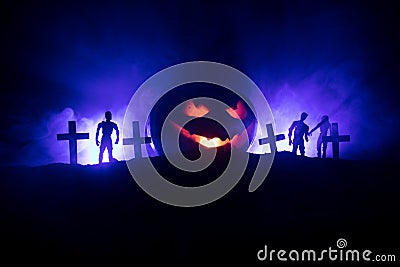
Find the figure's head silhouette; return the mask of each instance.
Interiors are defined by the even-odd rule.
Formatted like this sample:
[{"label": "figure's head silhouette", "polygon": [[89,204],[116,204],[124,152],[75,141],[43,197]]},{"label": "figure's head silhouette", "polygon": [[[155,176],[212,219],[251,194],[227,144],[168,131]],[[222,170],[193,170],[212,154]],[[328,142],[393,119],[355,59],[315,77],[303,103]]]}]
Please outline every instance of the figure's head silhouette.
[{"label": "figure's head silhouette", "polygon": [[107,121],[110,121],[112,118],[112,113],[110,111],[106,111],[108,112],[105,112],[105,117]]},{"label": "figure's head silhouette", "polygon": [[322,122],[329,121],[329,119],[328,115],[323,115],[325,116],[322,116],[321,120]]},{"label": "figure's head silhouette", "polygon": [[309,115],[305,112],[304,111],[301,115],[301,121],[304,121],[308,116]]}]

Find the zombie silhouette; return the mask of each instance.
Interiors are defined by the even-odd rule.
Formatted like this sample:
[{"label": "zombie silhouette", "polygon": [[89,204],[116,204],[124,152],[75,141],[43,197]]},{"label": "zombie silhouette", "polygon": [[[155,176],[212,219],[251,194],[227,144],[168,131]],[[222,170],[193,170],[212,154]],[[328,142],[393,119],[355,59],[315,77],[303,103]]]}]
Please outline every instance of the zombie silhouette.
[{"label": "zombie silhouette", "polygon": [[[297,150],[299,147],[300,153],[303,157],[305,153],[304,140],[305,139],[308,143],[308,137],[307,135],[309,130],[309,126],[304,123],[304,121],[308,116],[307,112],[306,114],[304,111],[301,115],[301,119],[298,121],[294,121],[291,126],[290,126],[288,135],[289,139],[289,145],[293,144],[293,154],[297,154]],[[292,141],[292,132],[294,129],[294,135],[293,142]]]},{"label": "zombie silhouette", "polygon": [[[119,140],[119,130],[117,124],[111,121],[112,117],[112,115],[110,111],[106,111],[105,114],[106,121],[103,121],[99,123],[97,128],[96,135],[96,145],[99,146],[100,144],[99,163],[102,163],[104,150],[107,148],[109,157],[109,162],[115,161],[115,160],[112,155],[112,148],[113,150],[111,135],[114,129],[115,129],[117,138],[116,139],[115,144],[118,144]],[[102,129],[102,134],[101,143],[99,143],[98,138],[100,129]]]},{"label": "zombie silhouette", "polygon": [[321,121],[307,134],[311,136],[313,132],[319,128],[320,128],[320,134],[317,141],[317,148],[318,158],[321,158],[321,147],[322,149],[322,158],[326,158],[327,145],[327,141],[323,142],[323,137],[326,136],[327,136],[328,130],[331,131],[331,123],[329,122],[329,118],[327,115],[323,115],[325,116],[322,116]]}]

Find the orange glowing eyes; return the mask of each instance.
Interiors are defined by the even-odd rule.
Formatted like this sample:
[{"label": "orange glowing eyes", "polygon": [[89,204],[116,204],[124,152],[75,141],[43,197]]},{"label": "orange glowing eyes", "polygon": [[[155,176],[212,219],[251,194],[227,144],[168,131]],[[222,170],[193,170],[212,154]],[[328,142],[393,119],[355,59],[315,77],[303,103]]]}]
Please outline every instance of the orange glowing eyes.
[{"label": "orange glowing eyes", "polygon": [[[184,108],[184,114],[191,117],[202,117],[211,111],[205,106],[201,104],[200,104],[196,106],[192,100],[188,100]],[[227,108],[226,111],[230,116],[236,119],[243,119],[247,117],[247,112],[246,108],[242,102],[238,101],[236,109],[231,108]]]},{"label": "orange glowing eyes", "polygon": [[238,101],[236,109],[231,108],[227,108],[226,111],[231,117],[238,119],[242,119],[246,118],[247,114],[246,108],[241,101]]},{"label": "orange glowing eyes", "polygon": [[196,106],[192,100],[188,100],[184,108],[184,112],[187,116],[194,117],[201,117],[209,113],[209,109],[205,106],[201,104],[200,104]]}]

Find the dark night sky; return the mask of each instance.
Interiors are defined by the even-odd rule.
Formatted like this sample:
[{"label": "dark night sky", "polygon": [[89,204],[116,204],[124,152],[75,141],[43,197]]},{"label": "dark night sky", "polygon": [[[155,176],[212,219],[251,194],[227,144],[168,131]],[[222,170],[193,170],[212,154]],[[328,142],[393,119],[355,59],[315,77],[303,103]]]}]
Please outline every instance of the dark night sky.
[{"label": "dark night sky", "polygon": [[343,146],[344,157],[373,159],[397,156],[399,129],[398,123],[399,47],[400,20],[394,4],[390,1],[263,1],[258,2],[212,1],[163,1],[159,3],[148,1],[118,3],[118,1],[86,3],[67,1],[63,3],[33,1],[29,3],[16,3],[5,5],[2,9],[3,86],[1,100],[3,127],[0,136],[0,146],[3,163],[24,164],[42,164],[65,160],[65,155],[57,155],[55,133],[60,131],[58,120],[70,111],[76,119],[88,118],[96,122],[98,115],[108,109],[121,113],[137,87],[154,73],[174,64],[195,60],[215,61],[230,65],[244,72],[261,87],[274,113],[278,131],[286,131],[287,125],[305,109],[310,114],[308,124],[313,127],[322,114],[328,113],[333,120],[339,121],[341,132],[352,134],[352,142]]}]

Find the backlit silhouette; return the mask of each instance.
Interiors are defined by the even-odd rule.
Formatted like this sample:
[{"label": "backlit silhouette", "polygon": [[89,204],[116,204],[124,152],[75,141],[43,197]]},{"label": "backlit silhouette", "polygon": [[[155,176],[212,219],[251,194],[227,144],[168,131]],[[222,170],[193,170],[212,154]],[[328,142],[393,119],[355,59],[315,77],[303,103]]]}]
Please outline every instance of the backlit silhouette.
[{"label": "backlit silhouette", "polygon": [[[308,116],[307,112],[306,114],[304,111],[301,115],[301,119],[298,121],[294,121],[291,126],[290,126],[288,135],[289,139],[289,144],[290,146],[293,142],[293,154],[297,154],[297,149],[299,148],[300,153],[303,157],[305,153],[304,138],[308,143],[308,136],[309,126],[304,123],[304,121]],[[294,137],[292,142],[292,133],[294,129]]]},{"label": "backlit silhouette", "polygon": [[331,135],[329,136],[323,136],[322,139],[323,142],[331,142],[332,144],[332,149],[333,159],[339,159],[339,143],[342,142],[349,142],[350,140],[350,135],[339,135],[338,124],[339,123],[332,123]]},{"label": "backlit silhouette", "polygon": [[323,137],[328,135],[328,129],[330,133],[331,131],[331,124],[329,121],[329,117],[326,115],[324,115],[321,119],[321,121],[307,134],[311,136],[313,132],[319,128],[320,128],[320,134],[317,141],[317,152],[318,158],[321,158],[321,147],[322,149],[322,158],[326,158],[327,145],[327,141],[323,141]]},{"label": "backlit silhouette", "polygon": [[69,142],[70,162],[70,164],[77,164],[77,140],[84,139],[89,139],[89,133],[77,133],[76,130],[76,121],[69,121],[68,124],[68,133],[62,134],[57,134],[57,140],[68,140]]},{"label": "backlit silhouette", "polygon": [[[96,135],[96,145],[99,146],[100,144],[99,162],[100,163],[102,163],[104,151],[107,147],[109,158],[109,162],[111,162],[115,161],[115,160],[112,155],[112,148],[113,150],[111,135],[115,129],[117,138],[116,139],[115,144],[118,144],[119,140],[119,130],[117,124],[111,121],[112,117],[112,115],[110,111],[106,111],[105,114],[106,121],[103,121],[99,123],[97,128]],[[102,134],[101,143],[98,142],[99,132],[101,128],[102,130]]]},{"label": "backlit silhouette", "polygon": [[133,137],[131,138],[124,138],[123,141],[123,145],[133,145],[134,148],[135,158],[142,158],[142,154],[141,147],[142,144],[146,144],[151,143],[151,138],[149,137],[141,137],[140,134],[139,121],[133,121],[132,124],[133,133]]},{"label": "backlit silhouette", "polygon": [[259,139],[259,145],[269,144],[270,146],[271,153],[273,153],[273,151],[277,151],[276,142],[279,141],[284,140],[286,135],[282,134],[275,135],[274,132],[272,125],[273,124],[266,124],[267,133],[268,137],[263,138]]}]

